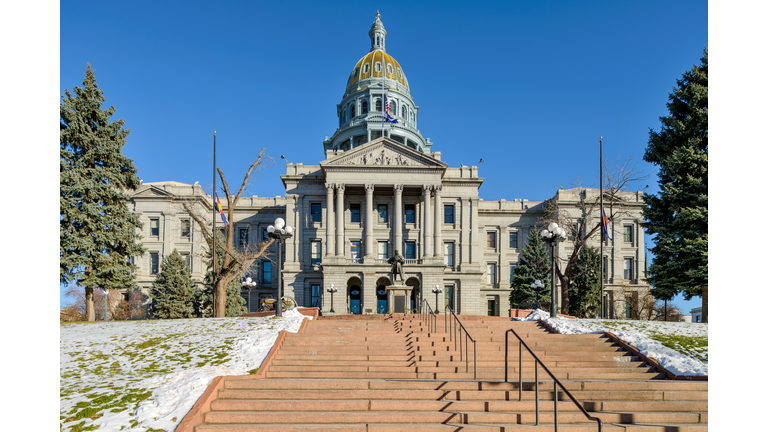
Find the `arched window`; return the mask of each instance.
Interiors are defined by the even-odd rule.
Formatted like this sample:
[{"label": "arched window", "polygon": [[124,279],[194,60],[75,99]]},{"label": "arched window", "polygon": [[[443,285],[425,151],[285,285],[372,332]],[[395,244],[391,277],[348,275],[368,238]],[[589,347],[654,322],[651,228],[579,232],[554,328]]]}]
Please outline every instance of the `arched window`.
[{"label": "arched window", "polygon": [[401,107],[401,117],[405,119],[407,119],[406,113],[406,109],[405,105]]},{"label": "arched window", "polygon": [[363,68],[363,73],[366,74],[369,72],[369,65],[370,64],[366,63]]},{"label": "arched window", "polygon": [[362,114],[364,114],[368,113],[368,102],[364,100],[361,106]]},{"label": "arched window", "polygon": [[387,67],[387,71],[389,74],[393,74],[393,69],[392,64],[390,64],[388,63],[386,67]]},{"label": "arched window", "polygon": [[376,99],[375,106],[375,111],[382,111],[381,99]]},{"label": "arched window", "polygon": [[358,76],[359,68],[356,68],[354,72],[354,77],[357,78]]},{"label": "arched window", "polygon": [[397,106],[395,101],[391,101],[389,105],[390,105],[390,112],[394,114],[395,115],[397,115],[397,111],[396,106]]},{"label": "arched window", "polygon": [[381,64],[380,62],[376,62],[375,65],[375,71],[377,72],[381,72]]},{"label": "arched window", "polygon": [[349,110],[350,114],[350,118],[354,118],[356,116],[355,111],[355,105],[353,102],[352,106],[351,104]]}]

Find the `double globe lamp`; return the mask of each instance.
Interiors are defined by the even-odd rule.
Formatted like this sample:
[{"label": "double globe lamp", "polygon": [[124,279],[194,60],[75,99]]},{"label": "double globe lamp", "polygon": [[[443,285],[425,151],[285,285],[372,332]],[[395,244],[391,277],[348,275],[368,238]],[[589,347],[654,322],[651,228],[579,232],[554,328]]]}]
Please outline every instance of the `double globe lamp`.
[{"label": "double globe lamp", "polygon": [[278,266],[277,301],[276,302],[276,316],[281,317],[282,315],[282,243],[286,240],[292,237],[293,227],[285,225],[285,220],[281,218],[276,218],[274,224],[267,227],[269,237],[277,241],[278,258],[277,262]]},{"label": "double globe lamp", "polygon": [[551,222],[548,227],[541,232],[541,236],[544,242],[550,246],[550,256],[552,260],[551,281],[550,317],[555,318],[556,314],[555,277],[556,279],[555,256],[554,248],[558,242],[565,240],[566,236],[565,230],[559,227],[557,223]]}]

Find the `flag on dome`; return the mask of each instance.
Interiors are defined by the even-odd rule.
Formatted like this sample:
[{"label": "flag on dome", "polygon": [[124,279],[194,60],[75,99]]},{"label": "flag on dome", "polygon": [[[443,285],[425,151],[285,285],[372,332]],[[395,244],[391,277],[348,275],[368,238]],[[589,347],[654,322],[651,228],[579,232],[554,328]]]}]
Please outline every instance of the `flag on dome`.
[{"label": "flag on dome", "polygon": [[385,109],[386,117],[385,121],[395,124],[399,122],[391,116],[389,112],[389,103],[386,95],[384,96],[385,102]]},{"label": "flag on dome", "polygon": [[603,229],[608,240],[612,241],[612,239],[609,235],[607,229],[609,221],[605,213],[604,209],[601,208],[602,214]]},{"label": "flag on dome", "polygon": [[218,198],[216,194],[214,194],[215,196],[216,204],[216,208],[219,212],[221,216],[221,218],[225,226],[229,224],[225,215],[223,211],[223,209]]}]

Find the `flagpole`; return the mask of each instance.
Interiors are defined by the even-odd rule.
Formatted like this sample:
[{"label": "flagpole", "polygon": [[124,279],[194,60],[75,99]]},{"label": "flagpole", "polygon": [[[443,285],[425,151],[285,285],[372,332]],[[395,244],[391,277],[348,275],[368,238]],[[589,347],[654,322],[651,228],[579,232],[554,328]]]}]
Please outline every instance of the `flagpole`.
[{"label": "flagpole", "polygon": [[216,317],[216,255],[215,251],[216,229],[216,210],[217,210],[215,194],[216,186],[216,131],[214,131],[213,154],[213,177],[212,206],[212,220],[213,224],[212,231],[212,261],[213,265],[212,278],[213,308],[213,317]]},{"label": "flagpole", "polygon": [[603,182],[602,151],[602,137],[601,135],[599,149],[600,157],[600,214],[601,230],[600,253],[600,270],[601,268],[600,277],[600,318],[604,320],[604,286],[603,288],[604,273],[605,269],[603,267],[604,258],[603,257],[603,245],[604,241],[603,239],[606,231],[603,214]]},{"label": "flagpole", "polygon": [[[384,136],[384,125],[386,118],[387,109],[386,105],[385,84],[385,79],[383,79],[382,82],[382,115],[383,113],[382,120],[382,139]],[[382,61],[383,59],[383,54],[382,56]],[[383,60],[382,63],[384,63]]]}]

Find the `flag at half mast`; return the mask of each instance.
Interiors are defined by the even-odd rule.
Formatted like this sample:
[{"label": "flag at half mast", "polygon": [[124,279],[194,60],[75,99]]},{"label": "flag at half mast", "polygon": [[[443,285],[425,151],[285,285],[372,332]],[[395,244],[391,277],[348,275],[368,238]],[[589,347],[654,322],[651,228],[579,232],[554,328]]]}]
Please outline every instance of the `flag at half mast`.
[{"label": "flag at half mast", "polygon": [[223,211],[223,209],[218,198],[216,194],[214,194],[216,202],[216,208],[219,212],[221,216],[221,218],[225,226],[229,224],[225,215]]}]

